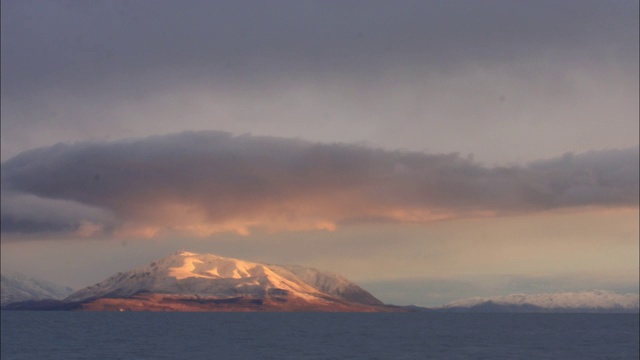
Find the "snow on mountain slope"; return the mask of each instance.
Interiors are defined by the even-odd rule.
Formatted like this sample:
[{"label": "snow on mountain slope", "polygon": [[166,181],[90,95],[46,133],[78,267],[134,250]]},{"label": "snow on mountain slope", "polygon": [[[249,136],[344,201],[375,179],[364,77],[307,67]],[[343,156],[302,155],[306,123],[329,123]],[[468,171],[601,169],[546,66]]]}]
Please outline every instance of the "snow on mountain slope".
[{"label": "snow on mountain slope", "polygon": [[567,310],[621,310],[637,312],[640,306],[639,297],[637,294],[617,294],[612,292],[599,290],[592,291],[532,294],[511,294],[506,296],[492,297],[478,297],[453,301],[439,308],[441,309],[470,308],[490,304],[494,306],[533,306],[545,310],[552,310],[556,309]]},{"label": "snow on mountain slope", "polygon": [[346,300],[363,304],[374,305],[383,305],[383,303],[368,292],[348,280],[342,276],[338,274],[328,272],[320,271],[316,269],[295,265],[268,265],[274,271],[286,277],[288,272],[307,283],[313,286],[322,292],[342,298]]},{"label": "snow on mountain slope", "polygon": [[11,274],[2,274],[0,284],[0,305],[3,306],[11,303],[30,300],[55,299],[63,299],[74,291],[71,288],[58,285],[47,281],[30,278],[22,274],[16,273]]},{"label": "snow on mountain slope", "polygon": [[[317,281],[310,283],[296,275],[294,271],[305,272],[295,267],[288,271],[288,267],[261,264],[209,254],[198,254],[184,251],[174,253],[150,264],[124,273],[119,273],[95,285],[83,289],[65,298],[66,302],[76,302],[105,297],[116,298],[125,298],[141,293],[152,293],[224,297],[243,296],[261,297],[271,294],[286,294],[310,301],[326,301],[332,294],[356,292],[352,289],[359,288],[342,277],[330,275],[325,276],[332,292],[326,292],[316,286]],[[382,304],[363,290],[361,291],[372,297],[362,296],[368,302],[363,304]],[[310,280],[323,278],[317,270],[310,269]],[[357,302],[348,297],[341,297],[348,301]]]}]

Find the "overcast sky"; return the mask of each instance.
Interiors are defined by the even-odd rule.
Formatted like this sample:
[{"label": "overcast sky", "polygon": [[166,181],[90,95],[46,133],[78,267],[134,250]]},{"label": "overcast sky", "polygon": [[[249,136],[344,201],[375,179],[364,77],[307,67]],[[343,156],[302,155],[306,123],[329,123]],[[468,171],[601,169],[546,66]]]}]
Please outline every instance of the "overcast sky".
[{"label": "overcast sky", "polygon": [[2,1],[1,30],[2,267],[81,288],[119,271],[150,262],[179,248],[268,262],[297,263],[339,272],[366,286],[386,301],[435,305],[458,297],[516,292],[606,289],[637,292],[638,270],[639,36],[638,1],[188,1]]}]

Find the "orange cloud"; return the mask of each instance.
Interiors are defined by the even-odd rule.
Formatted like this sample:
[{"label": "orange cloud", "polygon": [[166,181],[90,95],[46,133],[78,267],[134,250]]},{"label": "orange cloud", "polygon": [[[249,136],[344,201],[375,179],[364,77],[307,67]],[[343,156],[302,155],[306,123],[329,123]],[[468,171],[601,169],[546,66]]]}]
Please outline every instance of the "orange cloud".
[{"label": "orange cloud", "polygon": [[[203,237],[222,232],[231,232],[246,236],[256,229],[270,232],[320,229],[332,231],[342,224],[371,221],[424,223],[457,218],[473,218],[583,207],[637,207],[639,194],[638,148],[612,150],[565,156],[521,166],[487,168],[454,154],[434,155],[411,152],[394,152],[342,144],[319,144],[296,140],[264,137],[238,136],[216,132],[178,134],[123,142],[59,145],[22,154],[2,164],[2,193],[18,193],[42,200],[27,209],[21,201],[3,202],[2,230],[40,227],[56,229],[53,225],[45,227],[34,220],[71,219],[76,236],[93,236],[111,234],[117,237],[153,237],[165,232],[182,232]],[[37,204],[54,201],[57,214],[40,214]],[[88,220],[79,209],[91,209],[95,214]],[[74,211],[68,216],[59,216],[72,206]],[[110,214],[108,219],[97,210]],[[104,218],[109,222],[95,221]]]}]

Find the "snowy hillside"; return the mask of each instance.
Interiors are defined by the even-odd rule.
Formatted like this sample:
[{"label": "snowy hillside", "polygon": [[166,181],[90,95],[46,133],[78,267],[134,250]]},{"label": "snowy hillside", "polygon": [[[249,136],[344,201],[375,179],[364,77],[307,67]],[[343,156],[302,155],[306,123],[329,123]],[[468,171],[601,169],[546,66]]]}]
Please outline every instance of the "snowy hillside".
[{"label": "snowy hillside", "polygon": [[511,294],[506,296],[492,297],[478,297],[454,301],[437,309],[446,310],[462,310],[466,309],[473,310],[500,310],[500,307],[514,311],[520,310],[527,311],[611,311],[639,312],[639,296],[635,294],[619,294],[607,291],[595,290],[593,291],[554,293],[531,294]]},{"label": "snowy hillside", "polygon": [[292,273],[299,279],[313,286],[322,292],[343,298],[347,300],[363,304],[376,305],[383,305],[383,303],[372,295],[347,279],[340,275],[334,273],[321,271],[316,269],[295,265],[269,265],[269,267],[277,273],[283,276],[287,276],[287,273]]},{"label": "snowy hillside", "polygon": [[74,291],[71,288],[58,285],[47,281],[30,278],[22,274],[16,273],[11,274],[2,274],[0,283],[1,293],[1,306],[16,302],[31,300],[54,299],[63,299]]},{"label": "snowy hillside", "polygon": [[339,298],[352,302],[369,305],[383,305],[376,298],[339,275],[324,273],[314,269],[261,264],[210,254],[199,254],[182,251],[156,261],[148,265],[129,271],[117,274],[95,285],[82,289],[66,298],[66,302],[76,302],[106,297],[113,298],[124,298],[143,293],[190,295],[223,297],[244,296],[263,297],[273,294],[290,296],[312,302],[325,302],[330,298]]}]

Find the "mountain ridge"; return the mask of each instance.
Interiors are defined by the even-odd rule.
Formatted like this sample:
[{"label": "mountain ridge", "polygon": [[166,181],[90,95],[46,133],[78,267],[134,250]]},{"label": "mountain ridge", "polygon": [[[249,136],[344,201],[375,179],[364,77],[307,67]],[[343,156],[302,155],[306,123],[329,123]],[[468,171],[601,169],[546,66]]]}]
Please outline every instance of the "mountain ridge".
[{"label": "mountain ridge", "polygon": [[2,274],[3,310],[48,310],[139,311],[335,311],[366,312],[526,312],[534,313],[577,312],[639,313],[640,305],[639,296],[635,294],[619,294],[603,290],[530,294],[520,293],[491,297],[476,297],[456,300],[438,307],[402,306],[386,305],[368,292],[339,274],[297,265],[278,265],[253,262],[211,254],[201,254],[185,251],[178,251],[146,265],[112,275],[105,280],[67,295],[27,296],[6,301],[6,290],[11,282]]},{"label": "mountain ridge", "polygon": [[66,297],[73,292],[73,289],[48,281],[32,278],[20,273],[7,273],[0,276],[0,306],[4,306],[12,303],[24,301],[36,301],[49,299],[56,300],[60,300]]},{"label": "mountain ridge", "polygon": [[475,297],[456,300],[442,306],[430,308],[435,311],[456,312],[621,312],[638,313],[640,308],[640,297],[636,294],[620,294],[604,290],[593,290],[589,291],[567,292],[528,294],[524,293],[516,293],[503,296],[487,297]]},{"label": "mountain ridge", "polygon": [[400,311],[400,307],[388,307],[368,292],[340,275],[295,265],[271,265],[224,257],[213,254],[201,254],[185,251],[178,251],[151,263],[125,272],[118,273],[96,284],[79,290],[63,300],[65,304],[76,303],[82,310],[108,310],[113,308],[124,309],[168,311]]}]

